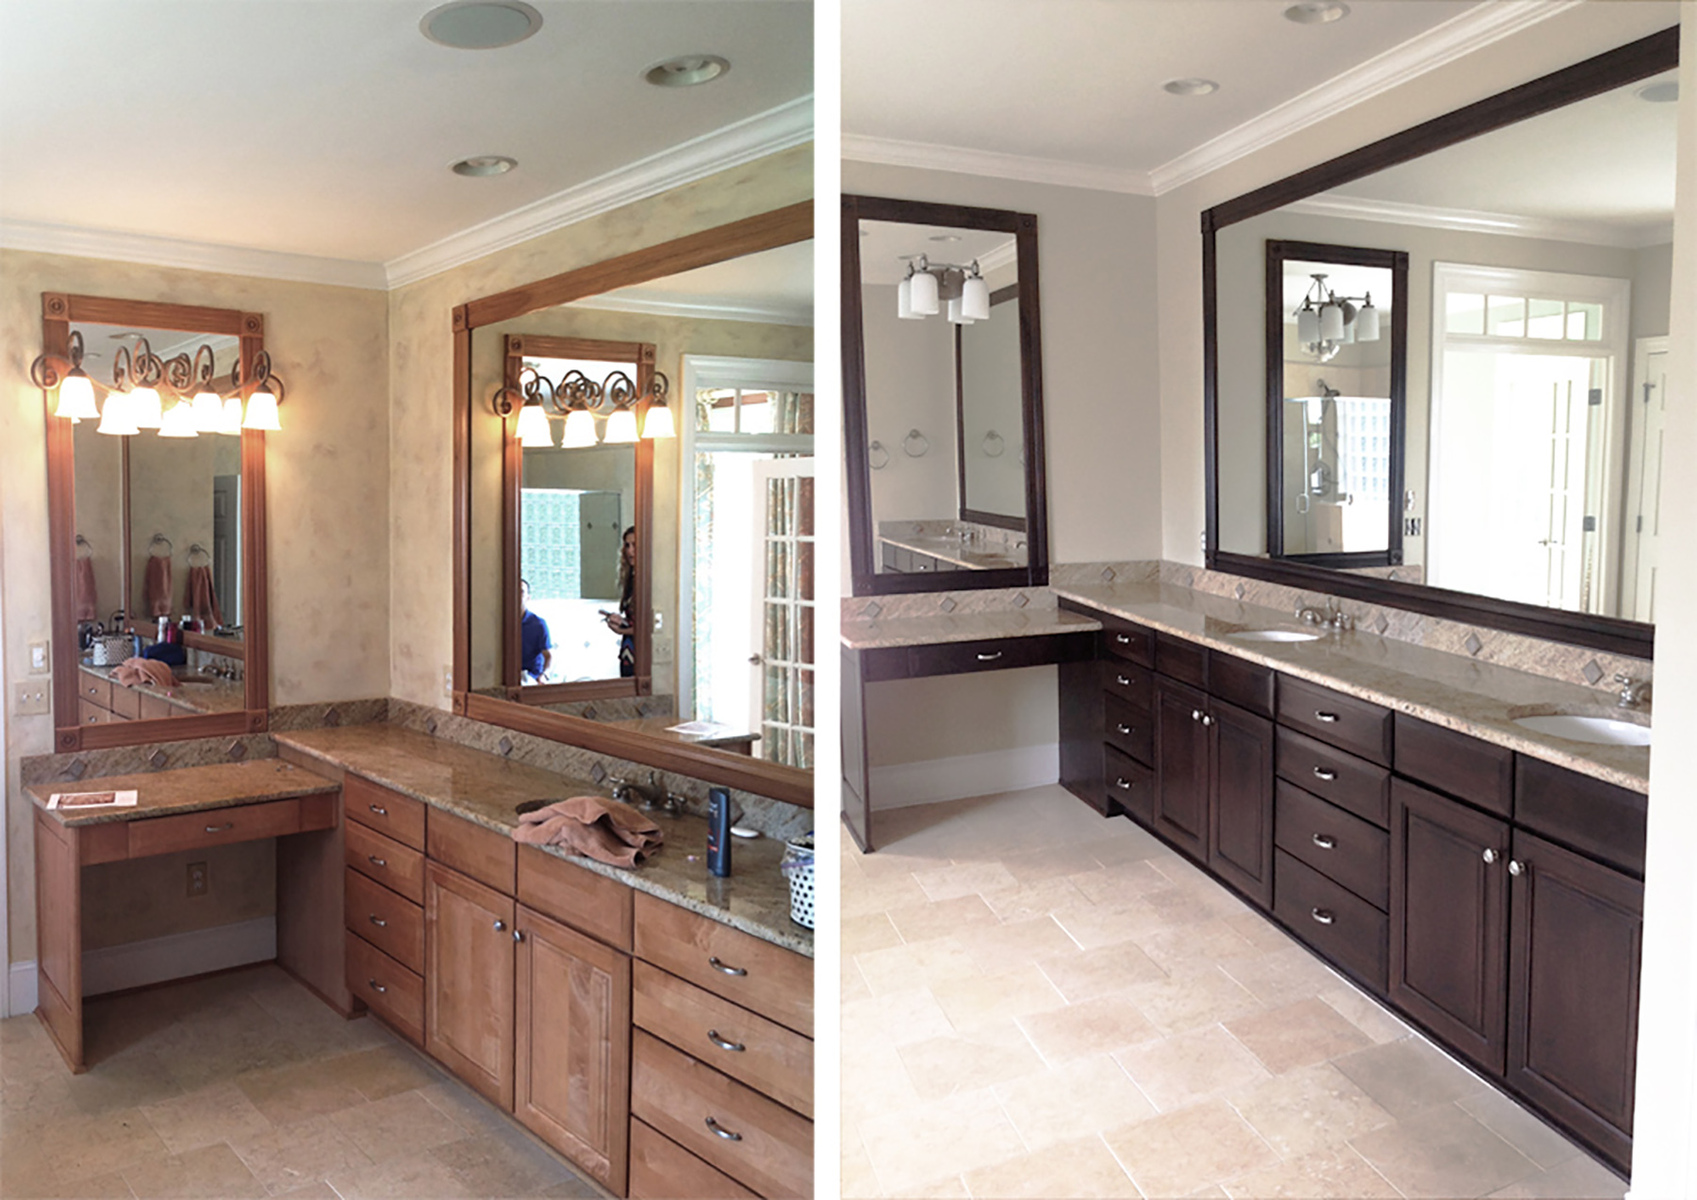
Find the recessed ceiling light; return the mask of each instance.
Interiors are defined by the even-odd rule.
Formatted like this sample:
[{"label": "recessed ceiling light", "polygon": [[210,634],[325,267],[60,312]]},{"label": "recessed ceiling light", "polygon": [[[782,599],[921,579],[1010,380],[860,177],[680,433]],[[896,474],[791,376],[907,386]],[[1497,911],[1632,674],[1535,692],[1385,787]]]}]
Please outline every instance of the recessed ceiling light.
[{"label": "recessed ceiling light", "polygon": [[648,83],[664,87],[683,87],[699,85],[717,78],[729,70],[730,65],[726,59],[715,55],[698,55],[683,56],[662,62],[645,70],[644,77]]},{"label": "recessed ceiling light", "polygon": [[1285,9],[1283,14],[1286,19],[1299,24],[1317,24],[1330,23],[1341,19],[1350,13],[1349,6],[1336,0],[1300,0],[1302,1]]},{"label": "recessed ceiling light", "polygon": [[431,10],[420,22],[421,32],[430,40],[452,48],[480,50],[509,46],[530,37],[542,26],[543,17],[534,7],[519,0],[458,0]]},{"label": "recessed ceiling light", "polygon": [[1220,85],[1216,81],[1200,78],[1182,78],[1168,81],[1162,85],[1164,90],[1174,95],[1191,96],[1210,94],[1218,90]]},{"label": "recessed ceiling light", "polygon": [[452,164],[451,169],[456,174],[471,177],[485,177],[503,174],[513,170],[517,165],[516,160],[505,156],[486,155],[470,157]]},{"label": "recessed ceiling light", "polygon": [[1654,103],[1669,103],[1677,101],[1679,97],[1679,85],[1677,79],[1667,79],[1651,83],[1639,89],[1636,94],[1642,100]]},{"label": "recessed ceiling light", "polygon": [[959,235],[948,234],[930,235],[928,239],[933,242],[946,243],[959,242],[961,239]]}]

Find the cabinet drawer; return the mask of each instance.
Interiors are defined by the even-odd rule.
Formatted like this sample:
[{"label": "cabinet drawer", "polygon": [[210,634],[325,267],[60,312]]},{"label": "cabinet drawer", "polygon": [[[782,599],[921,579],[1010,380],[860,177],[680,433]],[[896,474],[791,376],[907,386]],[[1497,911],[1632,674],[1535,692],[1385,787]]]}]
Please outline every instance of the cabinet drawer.
[{"label": "cabinet drawer", "polygon": [[98,677],[85,672],[80,672],[78,677],[79,699],[99,708],[109,710],[112,706],[112,692],[113,684],[110,679]]},{"label": "cabinet drawer", "polygon": [[532,846],[518,846],[516,868],[518,901],[525,905],[628,953],[632,947],[633,888],[565,861]]},{"label": "cabinet drawer", "polygon": [[633,964],[633,1023],[663,1040],[804,1115],[812,1117],[813,1041],[639,960]]},{"label": "cabinet drawer", "polygon": [[636,1200],[760,1200],[757,1194],[745,1188],[719,1170],[657,1132],[640,1120],[632,1119],[630,1133],[629,1198]]},{"label": "cabinet drawer", "polygon": [[422,907],[376,883],[357,871],[345,870],[344,917],[347,930],[364,938],[414,972],[422,974],[424,967],[424,927]]},{"label": "cabinet drawer", "polygon": [[1274,912],[1296,935],[1336,962],[1357,974],[1373,990],[1383,995],[1387,984],[1388,922],[1387,915],[1284,851],[1275,849],[1275,889]]},{"label": "cabinet drawer", "polygon": [[1094,614],[1104,627],[1100,636],[1101,648],[1105,653],[1152,669],[1156,664],[1155,633],[1151,630],[1100,614]]},{"label": "cabinet drawer", "polygon": [[1281,723],[1386,767],[1392,763],[1392,714],[1390,710],[1290,676],[1280,676],[1278,686],[1278,719]]},{"label": "cabinet drawer", "polygon": [[1263,717],[1273,718],[1275,710],[1275,674],[1272,669],[1211,649],[1208,653],[1208,690],[1212,695]]},{"label": "cabinet drawer", "polygon": [[1647,796],[1519,754],[1516,765],[1514,822],[1615,867],[1643,876],[1645,860]]},{"label": "cabinet drawer", "polygon": [[416,1044],[423,1042],[423,979],[357,935],[347,934],[346,939],[346,983],[351,992],[404,1036]]},{"label": "cabinet drawer", "polygon": [[945,675],[1059,663],[1063,661],[1086,661],[1093,656],[1094,637],[1092,633],[1082,632],[916,646],[909,648],[909,673],[914,677]]},{"label": "cabinet drawer", "polygon": [[353,774],[346,774],[343,780],[344,812],[350,820],[357,821],[417,850],[425,849],[425,820],[426,806],[421,802]]},{"label": "cabinet drawer", "polygon": [[633,1030],[632,1114],[766,1198],[797,1197],[811,1195],[813,1146],[812,1122],[640,1030]]},{"label": "cabinet drawer", "polygon": [[1390,771],[1341,751],[1320,741],[1280,726],[1277,731],[1277,775],[1384,829],[1388,826]]},{"label": "cabinet drawer", "polygon": [[1153,672],[1150,668],[1133,663],[1127,660],[1109,658],[1100,663],[1101,680],[1103,692],[1146,713],[1153,712]]},{"label": "cabinet drawer", "polygon": [[209,810],[168,817],[160,817],[135,821],[129,824],[129,854],[134,858],[267,838],[298,832],[301,828],[301,802],[298,798]]},{"label": "cabinet drawer", "polygon": [[1149,767],[1130,758],[1111,746],[1103,745],[1105,792],[1110,814],[1117,807],[1146,827],[1154,823],[1154,773]]},{"label": "cabinet drawer", "polygon": [[515,893],[516,844],[511,838],[439,809],[431,809],[427,816],[427,856],[510,897]]},{"label": "cabinet drawer", "polygon": [[1276,846],[1341,884],[1381,910],[1388,910],[1388,832],[1369,823],[1280,779],[1276,786]]},{"label": "cabinet drawer", "polygon": [[167,718],[178,715],[182,715],[181,711],[164,698],[143,694],[140,699],[140,718],[146,720]]},{"label": "cabinet drawer", "polygon": [[106,709],[95,704],[87,698],[79,698],[78,705],[78,723],[85,726],[98,724],[109,723],[113,718],[111,713]]},{"label": "cabinet drawer", "polygon": [[423,904],[425,857],[421,852],[376,832],[361,824],[349,821],[344,828],[344,856],[346,865],[380,883],[416,903]]},{"label": "cabinet drawer", "polygon": [[1394,722],[1395,734],[1394,763],[1396,772],[1504,817],[1512,815],[1513,751],[1397,712]]},{"label": "cabinet drawer", "polygon": [[811,1037],[813,1030],[813,960],[643,893],[635,894],[635,953],[641,958],[714,993]]},{"label": "cabinet drawer", "polygon": [[1153,719],[1147,710],[1139,710],[1116,699],[1107,694],[1104,698],[1104,740],[1112,746],[1140,762],[1147,764],[1153,762]]},{"label": "cabinet drawer", "polygon": [[1203,647],[1190,642],[1163,634],[1156,634],[1156,670],[1161,674],[1205,689],[1207,685],[1207,650]]},{"label": "cabinet drawer", "polygon": [[132,688],[114,684],[111,688],[111,701],[110,708],[115,715],[123,719],[137,720],[142,718],[141,704],[142,694]]}]

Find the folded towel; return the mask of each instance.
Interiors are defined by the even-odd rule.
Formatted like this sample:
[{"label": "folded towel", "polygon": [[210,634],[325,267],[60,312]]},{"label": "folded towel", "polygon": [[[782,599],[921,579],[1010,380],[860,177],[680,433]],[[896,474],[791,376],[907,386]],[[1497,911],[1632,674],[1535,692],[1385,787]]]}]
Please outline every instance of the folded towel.
[{"label": "folded towel", "polygon": [[75,605],[77,622],[98,620],[98,606],[94,568],[91,558],[78,556],[75,561]]},{"label": "folded towel", "polygon": [[657,824],[628,805],[598,796],[580,796],[557,802],[535,811],[522,814],[511,835],[515,841],[534,845],[553,844],[601,862],[624,867],[635,867],[662,846],[665,837]]},{"label": "folded towel", "polygon": [[148,614],[155,617],[171,615],[173,602],[172,562],[169,555],[149,555],[145,571],[144,588]]},{"label": "folded towel", "polygon": [[133,657],[126,660],[113,671],[113,676],[118,682],[128,686],[137,684],[169,689],[177,686],[177,681],[170,667],[166,664],[150,658]]},{"label": "folded towel", "polygon": [[203,628],[209,631],[223,625],[223,618],[215,595],[210,567],[205,565],[188,567],[186,609],[189,615],[201,622]]}]

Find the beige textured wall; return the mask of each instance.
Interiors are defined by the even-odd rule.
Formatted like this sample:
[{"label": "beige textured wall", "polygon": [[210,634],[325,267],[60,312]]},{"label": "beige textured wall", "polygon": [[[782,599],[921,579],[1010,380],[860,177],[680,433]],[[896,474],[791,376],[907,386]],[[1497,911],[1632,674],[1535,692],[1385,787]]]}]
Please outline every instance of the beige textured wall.
[{"label": "beige textured wall", "polygon": [[812,148],[810,144],[767,157],[580,222],[389,293],[391,403],[389,456],[393,465],[390,600],[390,694],[417,703],[446,707],[443,674],[452,657],[452,464],[449,452],[453,440],[451,310],[461,303],[812,197]]},{"label": "beige textured wall", "polygon": [[[388,463],[386,313],[383,293],[27,252],[0,251],[0,430],[0,547],[6,618],[3,651],[8,681],[27,677],[28,640],[50,636],[44,413],[40,393],[28,383],[27,367],[40,348],[40,294],[51,291],[222,307],[264,313],[275,370],[288,384],[280,433],[269,434],[267,448],[272,705],[386,695],[388,688]],[[6,808],[8,824],[10,954],[15,961],[34,956],[33,866],[29,802],[18,787],[17,759],[51,751],[51,717],[10,717],[6,725]],[[180,871],[154,865],[126,882],[143,904],[184,889]],[[239,903],[225,914],[233,921],[253,915]],[[176,932],[168,922],[149,935]],[[246,850],[262,856],[265,843]]]}]

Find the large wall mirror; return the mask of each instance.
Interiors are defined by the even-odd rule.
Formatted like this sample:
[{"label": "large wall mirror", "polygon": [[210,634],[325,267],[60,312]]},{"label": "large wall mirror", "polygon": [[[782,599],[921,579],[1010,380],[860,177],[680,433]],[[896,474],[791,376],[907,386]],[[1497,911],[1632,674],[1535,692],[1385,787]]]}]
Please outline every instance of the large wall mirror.
[{"label": "large wall mirror", "polygon": [[797,803],[811,805],[813,752],[813,291],[811,205],[805,203],[473,302],[456,311],[461,444],[455,470],[464,501],[456,594],[456,712]]},{"label": "large wall mirror", "polygon": [[[52,556],[54,711],[58,752],[265,730],[268,699],[264,583],[264,432],[243,426],[242,394],[264,360],[263,317],[238,311],[50,294],[44,297],[42,375],[61,384],[48,390],[48,468]],[[64,380],[74,369],[100,385],[99,415],[73,419],[58,413]]]},{"label": "large wall mirror", "polygon": [[1621,653],[1649,656],[1653,634],[1675,172],[1677,29],[1670,29],[1447,115],[1221,205],[1203,214],[1208,456],[1208,562],[1214,568]]},{"label": "large wall mirror", "polygon": [[859,196],[843,197],[843,378],[852,594],[1039,585],[1047,581],[1046,496],[1044,482],[1036,217],[1031,214]]}]

